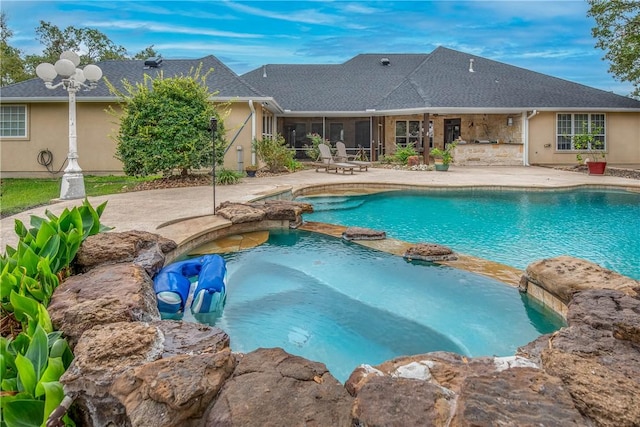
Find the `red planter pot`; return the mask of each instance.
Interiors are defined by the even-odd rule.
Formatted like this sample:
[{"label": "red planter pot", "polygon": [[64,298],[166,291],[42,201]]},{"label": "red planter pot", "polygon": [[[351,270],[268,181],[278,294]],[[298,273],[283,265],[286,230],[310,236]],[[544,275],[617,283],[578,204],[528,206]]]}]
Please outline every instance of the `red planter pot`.
[{"label": "red planter pot", "polygon": [[603,175],[605,172],[605,170],[607,162],[587,162],[588,169],[589,173],[589,175]]}]

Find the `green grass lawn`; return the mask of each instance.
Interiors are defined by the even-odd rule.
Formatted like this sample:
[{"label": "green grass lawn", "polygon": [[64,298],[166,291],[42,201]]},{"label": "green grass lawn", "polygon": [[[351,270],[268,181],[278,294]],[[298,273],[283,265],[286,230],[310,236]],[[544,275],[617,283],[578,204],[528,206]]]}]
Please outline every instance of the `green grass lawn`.
[{"label": "green grass lawn", "polygon": [[[61,178],[53,179],[4,179],[0,180],[0,217],[9,216],[34,207],[50,203],[51,199],[59,198]],[[139,178],[124,176],[85,176],[85,189],[87,196],[96,196],[131,191],[137,183],[155,179],[159,176]]]}]

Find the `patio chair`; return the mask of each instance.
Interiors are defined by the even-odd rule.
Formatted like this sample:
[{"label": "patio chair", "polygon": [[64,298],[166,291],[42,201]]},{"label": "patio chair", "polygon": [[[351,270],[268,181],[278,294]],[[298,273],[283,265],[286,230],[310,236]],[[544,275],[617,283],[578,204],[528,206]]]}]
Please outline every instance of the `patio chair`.
[{"label": "patio chair", "polygon": [[345,174],[348,170],[352,175],[356,165],[350,163],[340,162],[336,162],[333,157],[330,150],[329,146],[325,144],[319,144],[318,146],[320,153],[319,157],[314,164],[317,172],[321,169],[324,169],[327,173],[332,170],[335,170],[336,173],[341,170]]},{"label": "patio chair", "polygon": [[345,144],[341,141],[336,141],[337,154],[335,157],[336,160],[353,164],[359,167],[359,171],[367,171],[369,166],[371,166],[371,162],[355,160],[356,156],[347,154],[346,148]]}]

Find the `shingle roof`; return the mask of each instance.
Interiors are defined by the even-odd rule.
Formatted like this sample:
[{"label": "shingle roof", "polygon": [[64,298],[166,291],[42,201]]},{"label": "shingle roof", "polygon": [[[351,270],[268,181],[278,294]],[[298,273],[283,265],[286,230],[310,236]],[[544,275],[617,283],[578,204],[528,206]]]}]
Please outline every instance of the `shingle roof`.
[{"label": "shingle roof", "polygon": [[[332,65],[267,65],[242,75],[243,79],[253,86],[273,97],[281,107],[292,112],[364,112],[368,110],[385,111],[419,109],[429,110],[440,109],[604,109],[640,110],[640,101],[488,59],[445,48],[439,47],[430,54],[361,54],[342,64]],[[389,59],[389,65],[382,65],[382,58]],[[468,71],[472,58],[474,72]]]},{"label": "shingle roof", "polygon": [[[198,59],[164,59],[159,68],[145,68],[143,60],[119,60],[101,61],[96,64],[103,70],[103,76],[118,88],[122,90],[122,80],[125,79],[131,83],[142,82],[145,74],[156,77],[161,70],[164,77],[171,77],[179,75],[189,75],[202,64],[201,75],[214,68],[207,78],[207,85],[211,91],[218,91],[217,96],[225,98],[240,97],[253,99],[266,97],[252,87],[215,57],[211,55]],[[62,98],[67,99],[67,93],[61,88],[54,90],[47,89],[39,78],[35,78],[26,81],[2,87],[0,93],[3,99],[23,99],[36,98],[47,99]],[[87,92],[81,91],[77,93],[78,99],[85,98],[114,98],[104,81],[100,81],[96,89]]]},{"label": "shingle roof", "polygon": [[[640,111],[640,101],[510,65],[446,48],[440,47],[429,54],[360,54],[341,64],[292,65],[288,64],[268,64],[239,76],[212,55],[200,59],[164,60],[160,68],[145,69],[143,60],[103,61],[98,63],[105,78],[120,88],[123,79],[133,82],[142,82],[145,74],[155,77],[160,69],[165,77],[187,75],[201,64],[203,72],[213,68],[207,79],[208,87],[221,98],[274,99],[286,112],[349,113],[375,111],[462,109],[553,109],[562,110],[579,109]],[[67,93],[62,89],[50,90],[37,78],[0,88],[0,95],[3,101],[49,100],[67,100]],[[94,91],[77,93],[78,99],[114,99],[103,81]],[[470,59],[473,59],[473,72],[469,71]],[[382,58],[388,59],[388,65],[383,65]]]}]

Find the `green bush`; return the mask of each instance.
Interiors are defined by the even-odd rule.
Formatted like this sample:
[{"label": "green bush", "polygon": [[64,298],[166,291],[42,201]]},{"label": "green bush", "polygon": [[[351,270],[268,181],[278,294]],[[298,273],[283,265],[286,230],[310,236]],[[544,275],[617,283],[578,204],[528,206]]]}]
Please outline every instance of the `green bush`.
[{"label": "green bush", "polygon": [[305,148],[304,152],[307,157],[314,161],[318,160],[320,156],[320,152],[318,146],[319,144],[323,143],[330,147],[331,147],[330,141],[323,138],[319,134],[315,133],[310,133],[305,136],[310,140],[311,145],[305,144],[304,147]]},{"label": "green bush", "polygon": [[244,175],[243,173],[242,173],[227,169],[223,169],[216,172],[216,183],[222,185],[228,185],[237,184]]},{"label": "green bush", "polygon": [[286,167],[288,171],[293,172],[304,169],[304,165],[300,162],[294,159],[292,159]]},{"label": "green bush", "polygon": [[400,164],[407,165],[409,157],[418,155],[418,153],[414,148],[413,144],[408,144],[403,147],[396,146],[395,154],[393,154],[393,161]]},{"label": "green bush", "polygon": [[291,165],[294,160],[295,154],[295,150],[286,146],[286,141],[282,135],[278,134],[276,137],[270,138],[265,138],[261,140],[255,140],[253,141],[258,158],[265,163],[269,171],[274,172],[280,172],[286,169],[288,165]]},{"label": "green bush", "polygon": [[118,113],[112,109],[108,110],[120,121],[119,131],[115,137],[117,143],[116,157],[121,160],[126,174],[136,176],[144,176],[161,173],[167,176],[177,169],[185,176],[191,170],[211,166],[213,157],[212,138],[209,128],[211,116],[218,118],[218,129],[216,133],[216,141],[217,165],[222,163],[226,144],[224,140],[224,124],[210,99],[212,95],[206,85],[207,73],[201,76],[199,68],[192,76],[178,76],[169,78],[145,76],[144,82],[133,85],[124,81],[125,93],[119,92],[113,85],[109,85],[110,91],[120,98],[122,112]]}]

